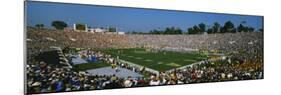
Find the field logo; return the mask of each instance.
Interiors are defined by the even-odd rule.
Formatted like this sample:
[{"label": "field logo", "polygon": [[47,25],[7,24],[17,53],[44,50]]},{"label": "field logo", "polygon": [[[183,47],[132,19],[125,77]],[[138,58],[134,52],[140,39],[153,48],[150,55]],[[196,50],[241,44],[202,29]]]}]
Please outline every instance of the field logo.
[{"label": "field logo", "polygon": [[171,63],[165,64],[169,66],[177,67],[181,66],[181,65],[173,62]]}]

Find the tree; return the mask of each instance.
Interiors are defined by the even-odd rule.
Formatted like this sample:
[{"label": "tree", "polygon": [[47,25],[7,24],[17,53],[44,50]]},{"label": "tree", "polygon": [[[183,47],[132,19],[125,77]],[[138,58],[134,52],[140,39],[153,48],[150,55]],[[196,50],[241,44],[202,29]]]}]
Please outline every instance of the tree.
[{"label": "tree", "polygon": [[174,30],[174,27],[169,28],[171,27],[167,27],[164,32],[164,34],[173,34]]},{"label": "tree", "polygon": [[164,34],[170,34],[171,33],[171,29],[168,27],[167,27],[164,32]]},{"label": "tree", "polygon": [[252,27],[248,27],[248,31],[250,32],[254,32],[256,30]]},{"label": "tree", "polygon": [[51,25],[52,26],[59,30],[61,30],[68,26],[64,21],[55,20],[57,21],[53,21]]},{"label": "tree", "polygon": [[155,29],[151,30],[146,34],[182,34],[183,33],[181,29],[179,28],[171,27],[167,27],[164,31],[159,29]]},{"label": "tree", "polygon": [[228,21],[224,24],[223,31],[220,32],[232,33],[236,32],[236,30],[234,24],[230,21]]},{"label": "tree", "polygon": [[260,27],[259,32],[263,32],[264,31],[262,27],[261,29]]},{"label": "tree", "polygon": [[256,30],[252,27],[245,26],[243,32],[254,32]]},{"label": "tree", "polygon": [[215,22],[213,26],[214,33],[219,33],[220,31],[221,26],[220,25],[218,22]]},{"label": "tree", "polygon": [[241,24],[237,27],[237,31],[240,32],[245,32],[246,27],[245,27]]},{"label": "tree", "polygon": [[200,23],[199,25],[198,23],[199,29],[200,31],[197,32],[202,33],[206,31],[206,25],[204,23]]},{"label": "tree", "polygon": [[194,25],[193,28],[194,33],[197,34],[201,32],[201,29],[196,25]]},{"label": "tree", "polygon": [[155,29],[152,30],[148,33],[153,34],[162,34],[162,31]]},{"label": "tree", "polygon": [[174,34],[182,34],[182,30],[180,28],[176,28],[174,32],[176,33]]},{"label": "tree", "polygon": [[44,28],[44,24],[36,24],[35,27],[39,29],[40,29]]},{"label": "tree", "polygon": [[194,25],[194,26],[187,29],[189,35],[190,34],[196,34],[200,33],[201,29],[196,25]]},{"label": "tree", "polygon": [[208,28],[207,31],[208,34],[212,34],[213,33],[213,29],[212,28]]},{"label": "tree", "polygon": [[192,29],[194,28],[189,28],[187,30],[189,35],[190,34],[196,34],[196,32]]},{"label": "tree", "polygon": [[117,32],[117,29],[114,27],[109,27],[108,31],[111,32]]},{"label": "tree", "polygon": [[82,24],[76,24],[76,29],[79,30],[86,30],[86,25]]},{"label": "tree", "polygon": [[135,31],[132,31],[131,34],[139,34]]}]

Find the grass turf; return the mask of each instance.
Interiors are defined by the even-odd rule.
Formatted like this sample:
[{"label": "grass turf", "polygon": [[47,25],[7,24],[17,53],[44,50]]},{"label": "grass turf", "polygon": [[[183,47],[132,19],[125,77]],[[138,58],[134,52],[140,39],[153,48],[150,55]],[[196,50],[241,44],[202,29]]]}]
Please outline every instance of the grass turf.
[{"label": "grass turf", "polygon": [[164,51],[160,51],[156,52],[148,50],[141,48],[133,48],[129,49],[101,49],[97,50],[107,54],[110,54],[115,57],[119,55],[119,59],[125,60],[130,62],[144,66],[150,68],[160,71],[164,71],[176,68],[190,64],[200,61],[207,58],[207,56],[202,54],[200,54],[197,52],[188,52],[190,53],[184,52],[180,52]]}]

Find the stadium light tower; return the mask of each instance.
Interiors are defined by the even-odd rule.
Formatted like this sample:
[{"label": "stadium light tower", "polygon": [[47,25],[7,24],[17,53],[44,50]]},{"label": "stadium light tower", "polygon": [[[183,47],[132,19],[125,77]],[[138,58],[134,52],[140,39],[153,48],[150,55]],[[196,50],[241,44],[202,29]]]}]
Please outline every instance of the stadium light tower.
[{"label": "stadium light tower", "polygon": [[89,25],[85,24],[85,32],[88,32],[88,26]]},{"label": "stadium light tower", "polygon": [[73,26],[73,30],[76,31],[76,24],[74,22]]}]

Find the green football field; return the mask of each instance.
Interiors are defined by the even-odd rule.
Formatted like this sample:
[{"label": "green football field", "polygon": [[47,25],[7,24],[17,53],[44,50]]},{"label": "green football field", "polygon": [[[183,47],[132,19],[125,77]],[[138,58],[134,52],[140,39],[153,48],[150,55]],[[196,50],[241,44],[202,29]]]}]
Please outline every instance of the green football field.
[{"label": "green football field", "polygon": [[140,65],[156,70],[160,71],[164,71],[176,68],[190,64],[200,61],[207,58],[207,56],[202,54],[200,54],[197,52],[188,52],[190,53],[184,52],[186,53],[182,52],[162,51],[158,51],[158,52],[145,49],[141,48],[132,48],[130,49],[101,49],[97,50],[107,54],[110,54],[115,57],[118,56],[119,56],[119,60],[120,59],[134,63]]}]

